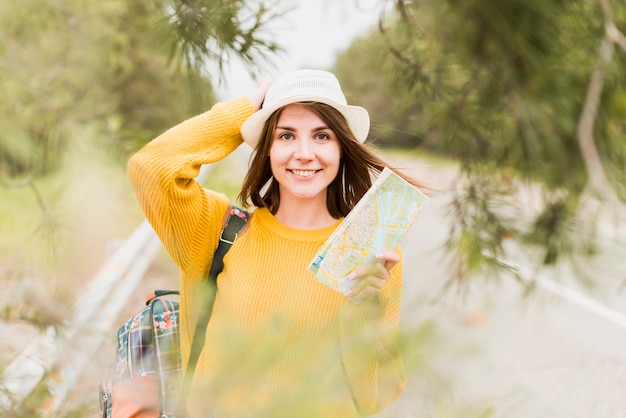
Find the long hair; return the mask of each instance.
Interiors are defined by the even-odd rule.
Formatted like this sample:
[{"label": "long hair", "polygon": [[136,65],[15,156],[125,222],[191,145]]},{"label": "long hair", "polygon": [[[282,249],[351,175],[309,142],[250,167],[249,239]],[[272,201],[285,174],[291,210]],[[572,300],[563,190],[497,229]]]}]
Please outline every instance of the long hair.
[{"label": "long hair", "polygon": [[[327,188],[326,205],[331,216],[337,219],[346,216],[372,185],[372,176],[377,174],[387,167],[418,188],[429,189],[425,185],[397,170],[389,166],[365,146],[356,139],[342,114],[332,106],[317,102],[300,102],[300,104],[313,112],[322,119],[335,134],[338,139],[342,153],[338,174]],[[265,124],[240,192],[238,198],[242,206],[249,207],[251,202],[255,207],[266,207],[275,215],[280,204],[279,185],[272,175],[269,156],[275,130],[284,106],[270,115]]]}]

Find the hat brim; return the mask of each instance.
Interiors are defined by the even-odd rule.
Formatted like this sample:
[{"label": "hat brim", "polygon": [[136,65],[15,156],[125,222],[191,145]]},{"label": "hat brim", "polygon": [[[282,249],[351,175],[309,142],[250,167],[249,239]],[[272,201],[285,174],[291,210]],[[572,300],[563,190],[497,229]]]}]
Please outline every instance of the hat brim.
[{"label": "hat brim", "polygon": [[244,141],[255,150],[259,142],[262,131],[267,120],[275,111],[284,106],[300,102],[318,102],[326,104],[338,110],[344,117],[350,129],[358,141],[362,143],[366,140],[369,133],[370,125],[370,119],[367,110],[359,106],[346,105],[340,104],[326,98],[321,97],[301,96],[292,96],[285,100],[274,103],[270,106],[262,108],[254,113],[245,121],[241,127],[241,133]]}]

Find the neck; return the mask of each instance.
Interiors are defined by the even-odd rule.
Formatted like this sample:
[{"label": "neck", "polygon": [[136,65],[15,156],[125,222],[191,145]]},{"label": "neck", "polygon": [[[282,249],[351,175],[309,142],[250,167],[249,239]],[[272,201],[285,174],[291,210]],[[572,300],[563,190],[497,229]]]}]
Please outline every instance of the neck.
[{"label": "neck", "polygon": [[280,206],[275,215],[276,219],[288,226],[295,229],[308,230],[321,229],[333,225],[337,220],[330,215],[326,206],[325,201],[321,203],[304,200],[300,200],[296,202],[285,201],[281,200]]}]

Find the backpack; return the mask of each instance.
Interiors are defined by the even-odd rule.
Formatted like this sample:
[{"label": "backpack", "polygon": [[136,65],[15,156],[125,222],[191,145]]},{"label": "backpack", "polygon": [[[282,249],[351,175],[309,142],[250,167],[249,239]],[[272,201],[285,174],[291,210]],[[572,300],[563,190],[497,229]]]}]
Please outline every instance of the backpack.
[{"label": "backpack", "polygon": [[[99,390],[100,418],[132,417],[174,418],[180,415],[179,411],[184,411],[187,388],[193,378],[196,363],[204,343],[206,329],[212,309],[213,299],[207,301],[207,306],[200,315],[193,338],[187,372],[182,376],[182,364],[179,342],[179,302],[169,297],[180,293],[174,290],[156,290],[147,297],[146,306],[126,321],[117,331],[117,349],[109,378],[100,383]],[[223,258],[236,239],[239,232],[245,225],[249,217],[247,212],[232,206],[228,213],[207,281],[215,285],[217,275],[223,268]]]}]

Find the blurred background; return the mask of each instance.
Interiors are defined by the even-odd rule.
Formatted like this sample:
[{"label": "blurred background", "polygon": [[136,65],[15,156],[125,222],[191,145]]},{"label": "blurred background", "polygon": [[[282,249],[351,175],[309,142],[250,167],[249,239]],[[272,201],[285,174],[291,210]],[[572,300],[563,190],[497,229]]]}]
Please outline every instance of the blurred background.
[{"label": "blurred background", "polygon": [[[243,95],[266,76],[305,67],[334,71],[350,101],[369,109],[373,125],[368,143],[390,161],[434,186],[433,202],[404,245],[406,262],[405,345],[409,370],[417,377],[390,417],[626,417],[623,401],[626,327],[626,209],[626,4],[617,0],[334,0],[236,0],[22,0],[0,3],[0,282],[0,322],[8,333],[0,344],[0,367],[7,368],[34,341],[53,332],[54,346],[96,292],[88,288],[144,221],[126,178],[125,163],[131,154],[162,131],[220,101]],[[63,350],[51,356],[38,385],[17,396],[5,374],[0,382],[6,416],[94,416],[97,412],[97,383],[106,377],[115,327],[141,306],[144,292],[158,286],[177,286],[177,272],[163,252],[155,249],[140,282],[98,337],[105,342],[84,348],[91,360],[55,391],[53,373],[62,369]],[[241,158],[234,157],[215,166],[206,182],[233,197],[237,194],[249,151]],[[96,310],[93,318],[81,322],[98,329]]]}]

